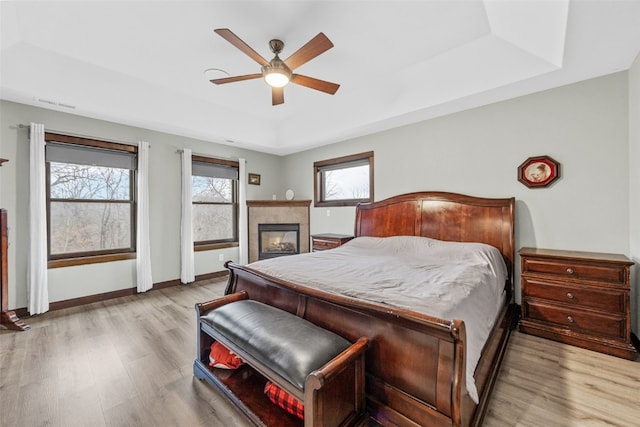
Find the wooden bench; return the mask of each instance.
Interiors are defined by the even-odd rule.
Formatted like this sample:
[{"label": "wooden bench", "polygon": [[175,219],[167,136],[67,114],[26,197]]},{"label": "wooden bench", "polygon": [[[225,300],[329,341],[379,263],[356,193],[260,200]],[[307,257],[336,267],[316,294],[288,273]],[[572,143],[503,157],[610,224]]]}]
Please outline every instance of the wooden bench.
[{"label": "wooden bench", "polygon": [[[249,299],[246,292],[238,292],[209,302],[196,304],[198,331],[198,356],[194,363],[194,377],[206,380],[220,391],[255,424],[261,426],[349,426],[363,424],[365,419],[364,356],[368,338],[362,337],[353,344],[341,337],[289,312]],[[267,380],[274,383],[304,404],[304,422],[273,404],[263,392]],[[209,348],[216,340],[244,360],[245,365],[235,371],[209,367]]]}]

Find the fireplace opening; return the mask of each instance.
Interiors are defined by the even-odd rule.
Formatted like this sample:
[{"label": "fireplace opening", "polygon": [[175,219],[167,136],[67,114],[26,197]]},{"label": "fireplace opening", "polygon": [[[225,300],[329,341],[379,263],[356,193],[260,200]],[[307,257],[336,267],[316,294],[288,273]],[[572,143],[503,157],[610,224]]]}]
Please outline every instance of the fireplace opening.
[{"label": "fireplace opening", "polygon": [[300,245],[299,238],[299,234],[300,224],[258,224],[258,245],[259,259],[264,259],[288,255],[298,254]]}]

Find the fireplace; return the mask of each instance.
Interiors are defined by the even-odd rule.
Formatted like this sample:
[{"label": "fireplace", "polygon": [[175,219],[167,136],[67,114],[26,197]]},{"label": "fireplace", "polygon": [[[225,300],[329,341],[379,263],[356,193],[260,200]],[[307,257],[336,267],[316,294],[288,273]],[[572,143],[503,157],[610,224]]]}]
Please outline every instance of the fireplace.
[{"label": "fireplace", "polygon": [[296,254],[300,253],[300,224],[287,224],[270,223],[266,224],[258,224],[258,260]]},{"label": "fireplace", "polygon": [[299,224],[298,241],[298,249],[297,253],[306,253],[310,251],[310,240],[309,213],[311,200],[247,200],[247,210],[248,234],[247,238],[248,246],[248,263],[260,260],[259,232],[258,227],[259,224]]}]

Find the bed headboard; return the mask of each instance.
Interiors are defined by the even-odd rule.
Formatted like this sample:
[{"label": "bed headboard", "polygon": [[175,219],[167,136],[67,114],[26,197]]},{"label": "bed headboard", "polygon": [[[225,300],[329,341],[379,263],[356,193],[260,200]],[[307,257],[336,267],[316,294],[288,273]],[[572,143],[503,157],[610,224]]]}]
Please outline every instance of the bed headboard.
[{"label": "bed headboard", "polygon": [[411,235],[427,237],[446,241],[479,242],[491,245],[499,249],[503,255],[508,268],[511,284],[513,283],[514,251],[514,220],[515,198],[483,198],[444,192],[416,192],[396,196],[377,202],[358,205],[356,209],[355,236],[385,237],[399,235]]}]

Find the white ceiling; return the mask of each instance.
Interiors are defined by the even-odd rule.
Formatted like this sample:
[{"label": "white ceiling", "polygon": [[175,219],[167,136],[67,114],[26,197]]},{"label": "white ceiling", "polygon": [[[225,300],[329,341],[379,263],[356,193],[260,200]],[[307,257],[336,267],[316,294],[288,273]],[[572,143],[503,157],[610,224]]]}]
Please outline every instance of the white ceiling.
[{"label": "white ceiling", "polygon": [[[265,152],[283,155],[521,95],[628,69],[640,51],[640,0],[581,0],[279,1],[20,1],[1,1],[0,95],[2,99]],[[229,28],[266,59],[272,58],[267,42],[275,37],[285,41],[284,59],[321,31],[336,45],[295,72],[342,85],[334,96],[292,84],[285,87],[285,105],[271,106],[271,90],[261,79],[216,86],[207,80],[225,75],[218,68],[232,76],[260,72],[259,65],[212,31],[217,28]]]}]

